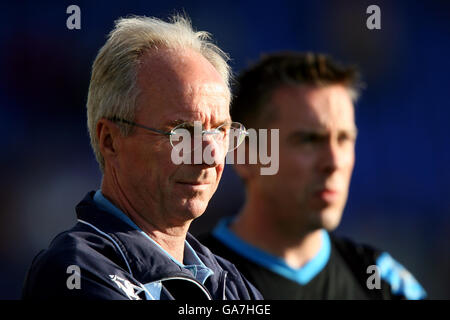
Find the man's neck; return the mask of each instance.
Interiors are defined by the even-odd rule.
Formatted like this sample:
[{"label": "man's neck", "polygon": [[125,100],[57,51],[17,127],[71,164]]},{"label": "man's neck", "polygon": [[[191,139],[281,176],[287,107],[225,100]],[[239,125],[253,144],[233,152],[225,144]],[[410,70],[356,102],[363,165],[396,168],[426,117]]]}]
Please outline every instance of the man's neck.
[{"label": "man's neck", "polygon": [[296,269],[303,266],[317,255],[321,248],[322,244],[322,233],[321,229],[310,231],[298,232],[291,234],[282,228],[278,228],[276,223],[267,218],[274,215],[267,212],[267,206],[259,205],[255,202],[249,201],[244,207],[236,219],[230,227],[233,232],[242,239],[250,244],[259,248],[273,255],[280,257],[291,267]]},{"label": "man's neck", "polygon": [[163,214],[154,209],[147,208],[143,203],[139,203],[139,200],[134,201],[129,198],[116,183],[111,183],[113,182],[105,176],[102,182],[101,191],[105,198],[106,198],[117,207],[125,214],[143,231],[156,242],[175,259],[179,262],[183,264],[184,256],[184,249],[186,236],[190,223],[189,221],[182,225],[169,225],[165,220]]}]

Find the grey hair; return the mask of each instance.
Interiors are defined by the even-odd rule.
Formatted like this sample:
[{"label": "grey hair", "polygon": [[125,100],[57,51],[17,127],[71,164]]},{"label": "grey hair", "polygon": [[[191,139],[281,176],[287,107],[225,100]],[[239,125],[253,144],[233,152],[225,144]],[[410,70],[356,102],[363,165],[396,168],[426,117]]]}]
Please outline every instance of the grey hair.
[{"label": "grey hair", "polygon": [[[104,159],[100,151],[96,130],[97,122],[103,118],[111,118],[115,117],[133,120],[137,107],[137,98],[139,94],[139,89],[137,85],[137,71],[141,56],[150,49],[166,48],[173,49],[188,48],[200,53],[214,66],[230,90],[231,70],[227,62],[230,57],[211,41],[210,34],[204,31],[194,31],[190,21],[186,16],[175,15],[167,22],[152,17],[136,16],[118,19],[113,30],[109,33],[107,41],[99,51],[93,65],[87,101],[87,121],[91,144],[102,173],[105,165]],[[120,126],[122,135],[129,135],[133,129],[129,126]]]}]

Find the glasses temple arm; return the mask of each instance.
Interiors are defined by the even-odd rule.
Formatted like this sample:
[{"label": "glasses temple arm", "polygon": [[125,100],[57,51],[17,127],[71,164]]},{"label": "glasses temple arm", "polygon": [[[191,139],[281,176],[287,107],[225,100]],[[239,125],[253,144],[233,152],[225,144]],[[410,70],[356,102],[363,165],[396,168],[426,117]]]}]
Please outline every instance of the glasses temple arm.
[{"label": "glasses temple arm", "polygon": [[165,135],[172,135],[172,132],[167,132],[160,130],[148,127],[134,122],[123,119],[117,118],[110,118],[109,120],[116,122],[119,122],[134,126],[136,126],[150,131]]}]

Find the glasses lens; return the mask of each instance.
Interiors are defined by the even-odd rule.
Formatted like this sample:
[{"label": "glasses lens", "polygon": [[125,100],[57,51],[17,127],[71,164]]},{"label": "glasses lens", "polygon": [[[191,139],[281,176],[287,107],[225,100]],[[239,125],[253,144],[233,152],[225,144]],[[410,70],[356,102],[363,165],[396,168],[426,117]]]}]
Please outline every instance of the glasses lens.
[{"label": "glasses lens", "polygon": [[228,142],[228,152],[235,150],[244,140],[246,135],[246,131],[244,126],[240,123],[236,122],[232,122],[230,125],[229,135]]},{"label": "glasses lens", "polygon": [[[183,151],[187,153],[191,152],[202,146],[202,132],[201,127],[196,130],[194,129],[194,125],[190,123],[182,123],[171,130],[170,141],[171,144],[178,152]],[[198,137],[195,137],[196,132],[198,135]]]},{"label": "glasses lens", "polygon": [[[194,126],[192,124],[184,123],[177,126],[171,131],[170,140],[171,145],[178,152],[182,151],[187,152],[191,152],[202,146],[204,139],[201,128],[194,130]],[[224,124],[213,130],[205,131],[205,135],[211,136],[218,143],[227,148],[227,152],[234,150],[244,141],[246,134],[245,128],[241,123],[233,122],[232,123]],[[199,137],[194,137],[196,132]]]}]

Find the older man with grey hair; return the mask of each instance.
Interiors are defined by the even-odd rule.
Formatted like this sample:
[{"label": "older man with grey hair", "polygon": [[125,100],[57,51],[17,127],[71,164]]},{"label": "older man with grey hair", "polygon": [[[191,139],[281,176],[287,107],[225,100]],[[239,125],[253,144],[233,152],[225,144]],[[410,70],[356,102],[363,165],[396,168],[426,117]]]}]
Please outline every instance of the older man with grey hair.
[{"label": "older man with grey hair", "polygon": [[[23,292],[23,298],[43,299],[60,298],[105,299],[260,299],[260,294],[237,270],[231,263],[213,254],[188,233],[189,224],[204,212],[219,183],[224,167],[224,157],[229,148],[228,137],[246,133],[242,125],[231,122],[229,111],[230,96],[227,57],[219,48],[210,42],[208,32],[194,32],[187,18],[176,16],[170,22],[144,17],[133,17],[119,20],[94,61],[87,104],[88,126],[93,149],[103,174],[101,189],[89,192],[76,208],[78,221],[74,227],[56,236],[48,248],[36,256],[28,273]],[[187,138],[182,134],[193,132],[197,124],[201,124],[201,147],[209,150],[213,161],[207,162],[174,164],[173,157],[176,142]],[[185,156],[195,149],[182,149]]]}]

